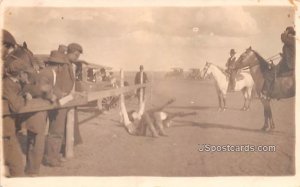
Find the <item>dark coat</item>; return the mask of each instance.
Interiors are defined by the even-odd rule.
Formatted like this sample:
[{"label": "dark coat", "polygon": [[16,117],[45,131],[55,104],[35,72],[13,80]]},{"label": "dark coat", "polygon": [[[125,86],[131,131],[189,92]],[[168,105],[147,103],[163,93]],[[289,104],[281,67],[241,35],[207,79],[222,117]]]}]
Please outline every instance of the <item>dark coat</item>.
[{"label": "dark coat", "polygon": [[284,44],[282,50],[282,61],[286,63],[288,65],[289,69],[294,69],[295,63],[295,36],[286,33],[282,33],[281,35],[281,39]]},{"label": "dark coat", "polygon": [[[3,110],[8,111],[12,113],[16,113],[17,112],[25,105],[25,101],[22,95],[22,91],[21,86],[19,82],[16,82],[7,77],[6,76],[3,80],[3,93],[2,97],[3,103]],[[15,124],[15,120],[14,116],[10,115],[8,116],[4,116],[3,119],[3,136],[10,136],[15,135],[16,131]]]},{"label": "dark coat", "polygon": [[234,57],[230,58],[232,57],[228,58],[226,65],[227,69],[230,70],[234,69],[235,65],[236,57]]},{"label": "dark coat", "polygon": [[22,94],[22,88],[19,82],[16,82],[9,78],[10,77],[5,77],[3,80],[3,92],[2,99],[7,101],[7,102],[10,112],[15,113],[19,111],[25,104],[25,101]]},{"label": "dark coat", "polygon": [[[44,68],[40,73],[35,76],[35,80],[30,85],[25,85],[23,91],[28,92],[35,98],[42,98],[50,100],[54,94],[58,99],[63,97],[71,92],[74,83],[74,79],[73,74],[70,73],[69,68],[69,64],[64,64],[66,65],[61,66],[57,69],[53,69],[49,67]],[[43,133],[45,130],[46,122],[46,118],[47,112],[38,112],[26,117],[26,122],[28,130],[37,133]]]},{"label": "dark coat", "polygon": [[72,65],[66,64],[62,66],[55,70],[55,73],[56,77],[54,81],[54,69],[48,67],[44,69],[36,76],[36,80],[30,85],[26,85],[24,89],[24,91],[28,92],[34,97],[42,97],[46,99],[50,99],[52,95],[53,94],[57,96],[57,98],[61,98],[70,93],[72,90],[74,83],[74,74],[72,69]]},{"label": "dark coat", "polygon": [[[141,84],[140,77],[141,79],[141,72],[137,72],[139,73],[136,73],[135,80],[135,84]],[[144,71],[143,74],[143,83],[147,83],[148,82],[148,78],[146,73]]]}]

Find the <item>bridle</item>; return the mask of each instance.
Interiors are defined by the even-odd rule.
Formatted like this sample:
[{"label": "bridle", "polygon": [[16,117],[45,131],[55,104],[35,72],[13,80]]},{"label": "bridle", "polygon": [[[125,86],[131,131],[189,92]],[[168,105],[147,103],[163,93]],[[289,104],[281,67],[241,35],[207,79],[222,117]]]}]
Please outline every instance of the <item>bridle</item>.
[{"label": "bridle", "polygon": [[[239,64],[241,63],[239,62],[243,62],[245,60],[249,60],[246,58],[250,58],[249,54],[248,55],[248,50],[247,52],[246,50],[247,56],[245,53],[241,55],[241,57],[237,60],[239,61],[236,61],[237,66]],[[260,65],[258,64],[253,64],[253,63],[249,65],[238,69],[246,69],[244,70],[248,69],[252,69],[250,68]],[[250,52],[254,53],[254,56],[255,54],[253,50],[251,49],[249,49],[249,52]]]},{"label": "bridle", "polygon": [[204,70],[203,75],[203,77],[205,77],[209,68],[210,68],[211,63],[206,63],[206,64],[203,70]]}]

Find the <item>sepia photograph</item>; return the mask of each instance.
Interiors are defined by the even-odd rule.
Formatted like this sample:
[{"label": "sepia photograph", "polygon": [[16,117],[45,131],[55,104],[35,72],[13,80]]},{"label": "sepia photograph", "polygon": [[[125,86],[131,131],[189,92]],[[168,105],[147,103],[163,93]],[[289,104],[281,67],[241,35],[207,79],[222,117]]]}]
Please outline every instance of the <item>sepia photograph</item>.
[{"label": "sepia photograph", "polygon": [[[55,185],[56,179],[67,180],[68,185],[92,186],[80,180],[92,182],[93,177],[97,186],[187,186],[193,181],[199,184],[204,179],[208,179],[208,186],[219,180],[219,186],[223,184],[221,178],[228,182],[228,186],[240,185],[237,181],[230,185],[229,179],[249,179],[247,184],[256,185],[255,179],[287,181],[284,186],[297,186],[296,159],[297,150],[296,115],[296,53],[298,8],[294,1],[288,1],[284,4],[272,4],[260,5],[258,0],[253,4],[248,4],[200,3],[191,6],[187,3],[149,4],[120,3],[110,5],[93,3],[84,5],[59,3],[51,5],[41,1],[30,4],[10,4],[5,0],[0,2],[1,10],[2,104],[1,137],[1,187],[30,184],[34,181],[51,186],[67,186],[62,184]],[[275,182],[274,186],[283,186]]]}]

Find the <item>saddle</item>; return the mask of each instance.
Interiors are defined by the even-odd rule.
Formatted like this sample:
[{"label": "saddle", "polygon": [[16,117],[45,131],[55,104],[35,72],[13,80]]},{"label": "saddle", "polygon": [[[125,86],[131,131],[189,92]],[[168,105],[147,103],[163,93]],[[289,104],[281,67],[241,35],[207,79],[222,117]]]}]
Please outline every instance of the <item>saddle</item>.
[{"label": "saddle", "polygon": [[[243,79],[244,79],[244,77],[241,73],[241,70],[237,70],[237,72],[235,76],[235,81],[239,81]],[[224,73],[226,76],[226,80],[229,81],[230,80],[231,72],[230,72],[226,70],[225,69]]]},{"label": "saddle", "polygon": [[276,98],[278,99],[292,96],[294,93],[294,91],[289,89],[295,89],[291,87],[288,86],[291,86],[288,82],[283,85],[290,87],[289,88],[288,92],[286,91],[282,91],[286,89],[282,89],[282,84],[280,80],[281,79],[289,78],[294,76],[295,71],[293,69],[289,69],[281,64],[277,64],[279,65],[274,65],[268,70],[269,72],[265,78],[265,81],[263,89],[263,95],[264,95],[269,98],[272,97],[272,98]]},{"label": "saddle", "polygon": [[270,71],[272,71],[275,75],[274,77],[276,78],[274,79],[282,77],[287,77],[294,76],[295,71],[294,69],[290,69],[286,64],[280,63],[276,65],[272,65]]}]

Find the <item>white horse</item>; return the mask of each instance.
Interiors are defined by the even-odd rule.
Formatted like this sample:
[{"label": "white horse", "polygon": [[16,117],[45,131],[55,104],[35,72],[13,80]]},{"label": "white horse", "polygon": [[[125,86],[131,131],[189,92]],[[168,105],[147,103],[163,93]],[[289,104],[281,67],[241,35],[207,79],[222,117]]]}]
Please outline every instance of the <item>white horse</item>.
[{"label": "white horse", "polygon": [[[208,74],[212,74],[215,80],[219,103],[219,111],[225,111],[226,107],[226,96],[228,88],[229,82],[229,75],[221,68],[211,63],[206,62],[205,66],[203,69],[202,73],[202,77],[205,78]],[[233,91],[242,91],[244,98],[244,104],[241,110],[247,111],[250,108],[251,96],[254,83],[252,76],[247,72],[242,72],[238,74],[237,75],[235,81],[237,82]]]}]

